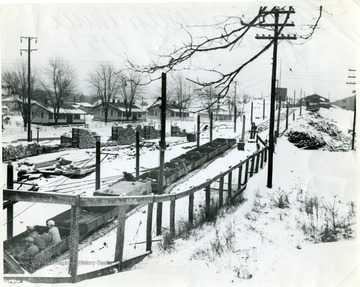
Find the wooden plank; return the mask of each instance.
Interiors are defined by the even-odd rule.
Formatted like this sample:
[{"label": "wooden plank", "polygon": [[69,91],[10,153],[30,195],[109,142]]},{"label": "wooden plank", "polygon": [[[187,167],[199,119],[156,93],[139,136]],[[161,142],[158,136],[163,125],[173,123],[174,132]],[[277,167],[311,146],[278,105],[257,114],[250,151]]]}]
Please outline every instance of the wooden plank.
[{"label": "wooden plank", "polygon": [[244,183],[242,184],[246,184],[248,179],[248,175],[249,163],[250,158],[249,156],[246,160],[245,173]]},{"label": "wooden plank", "polygon": [[232,195],[231,196],[232,192],[232,172],[231,170],[228,174],[228,197],[226,198],[230,199]]},{"label": "wooden plank", "polygon": [[258,173],[259,169],[259,162],[260,158],[260,154],[259,152],[256,156],[255,172],[256,173]]},{"label": "wooden plank", "polygon": [[236,189],[240,190],[241,188],[242,171],[242,165],[240,165],[238,171],[238,188]]},{"label": "wooden plank", "polygon": [[264,157],[264,162],[267,162],[267,154],[268,148],[266,148],[268,147],[264,148],[265,152]]},{"label": "wooden plank", "polygon": [[261,170],[263,168],[264,160],[264,155],[265,149],[263,149],[261,153],[260,168]]},{"label": "wooden plank", "polygon": [[152,226],[153,208],[153,203],[149,203],[148,205],[147,218],[146,236],[146,251],[151,252],[152,248]]},{"label": "wooden plank", "polygon": [[219,189],[219,207],[222,207],[223,203],[223,193],[224,181],[224,177],[222,177],[220,178]]},{"label": "wooden plank", "polygon": [[16,281],[23,282],[23,281],[31,283],[43,283],[47,284],[64,283],[70,283],[72,282],[72,278],[70,277],[42,277],[24,276],[8,275],[4,275],[4,277],[3,277],[5,281],[9,281],[13,282]]},{"label": "wooden plank", "polygon": [[3,260],[9,265],[14,273],[19,274],[24,274],[25,272],[25,271],[12,256],[8,255],[10,254],[5,250],[3,250],[3,254],[4,254]]},{"label": "wooden plank", "polygon": [[[79,234],[79,221],[81,208],[78,206],[72,206],[71,209],[71,222],[70,237],[70,241],[69,245],[70,249],[69,273],[71,276],[74,283],[76,282],[77,274],[78,260],[78,256]],[[77,196],[77,200],[79,203],[79,196]]]},{"label": "wooden plank", "polygon": [[124,246],[125,228],[125,222],[126,218],[125,213],[125,208],[123,208],[119,207],[118,219],[117,228],[116,247],[115,248],[115,256],[114,261],[118,261],[120,265],[120,270],[122,269],[122,265],[123,253]]},{"label": "wooden plank", "polygon": [[21,201],[28,202],[51,203],[55,204],[74,205],[76,204],[76,196],[72,195],[61,194],[49,193],[45,193],[25,191],[21,191],[5,189],[3,191],[3,200]]},{"label": "wooden plank", "polygon": [[12,238],[13,236],[13,222],[14,208],[13,204],[12,204],[7,207],[7,223],[6,221],[7,227],[7,239]]},{"label": "wooden plank", "polygon": [[189,227],[192,227],[194,222],[193,223],[194,219],[193,209],[194,205],[194,194],[192,193],[190,194],[189,195],[189,200],[188,215]]},{"label": "wooden plank", "polygon": [[170,203],[170,235],[172,238],[175,237],[175,205],[176,201],[174,200],[173,199]]},{"label": "wooden plank", "polygon": [[205,215],[208,220],[210,219],[210,210],[211,212],[210,205],[210,185],[208,185],[205,189]]},{"label": "wooden plank", "polygon": [[250,157],[251,161],[250,173],[250,177],[252,177],[254,172],[254,166],[255,160],[255,156],[254,155]]}]

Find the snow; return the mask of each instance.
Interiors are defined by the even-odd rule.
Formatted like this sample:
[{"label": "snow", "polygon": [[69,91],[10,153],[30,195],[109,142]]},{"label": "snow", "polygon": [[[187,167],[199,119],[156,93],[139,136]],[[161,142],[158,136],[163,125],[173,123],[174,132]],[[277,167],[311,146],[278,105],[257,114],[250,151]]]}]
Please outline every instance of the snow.
[{"label": "snow", "polygon": [[[335,152],[319,150],[302,150],[297,148],[283,136],[279,139],[275,149],[273,185],[272,189],[266,188],[267,168],[263,169],[249,179],[243,202],[238,205],[224,207],[220,212],[215,222],[207,223],[190,232],[186,238],[179,238],[175,240],[171,250],[164,250],[160,243],[153,242],[153,252],[131,270],[99,278],[81,282],[75,285],[99,284],[112,286],[120,282],[126,286],[235,286],[359,286],[360,282],[359,244],[356,239],[347,240],[331,243],[314,243],[310,236],[311,231],[303,232],[302,227],[308,227],[315,222],[319,228],[323,222],[325,214],[321,214],[317,223],[302,210],[305,201],[316,196],[324,205],[334,203],[338,209],[339,218],[347,216],[351,202],[357,204],[357,193],[360,183],[359,168],[355,151]],[[99,237],[82,244],[79,251],[79,274],[104,267],[113,260],[116,240],[116,222],[112,222],[112,228],[101,230]],[[255,150],[247,143],[245,151],[241,152],[235,149],[195,172],[191,173],[172,188],[170,192],[181,192],[219,174],[244,159]],[[145,252],[144,244],[132,245],[145,240],[146,207],[133,212],[126,222],[124,259],[128,259]],[[15,226],[16,232],[22,232],[26,225],[40,224],[47,218],[60,212],[64,207],[53,205],[37,204],[38,208],[29,208],[16,219]],[[119,174],[125,170],[130,171],[135,166],[133,157],[128,155],[129,149],[118,149],[119,156],[103,162],[102,177]],[[34,275],[53,276],[67,276],[68,254],[64,254],[51,265],[38,270]],[[322,110],[318,113],[323,117],[343,126],[344,130],[351,128],[351,113],[337,109]],[[142,149],[141,166],[145,168],[158,166],[158,150]],[[187,218],[187,198],[176,201],[176,225]],[[273,206],[273,200],[281,190],[289,194],[289,207],[282,209]],[[166,152],[166,161],[186,151],[182,147],[194,143],[185,143],[178,145],[172,145]],[[204,203],[204,192],[197,192],[195,196],[195,213],[199,214]],[[163,203],[163,225],[165,232],[169,225],[169,203]],[[234,137],[240,135],[233,133],[232,128],[218,129],[215,136]],[[86,156],[86,151],[78,150],[74,151],[68,150],[69,158]],[[297,122],[289,121],[289,129],[304,122],[304,117],[298,117]],[[229,244],[221,246],[222,252],[216,253],[216,243],[223,243],[230,238]],[[30,162],[41,161],[50,155],[28,158]],[[19,203],[14,207],[24,209],[30,205]],[[58,182],[65,179],[57,178],[48,180]],[[95,175],[91,175],[82,180],[91,180]],[[154,239],[162,239],[153,233]],[[205,135],[201,142],[207,142]],[[234,174],[234,184],[238,180]],[[68,180],[75,183],[81,180]],[[321,235],[315,234],[316,239]]]}]

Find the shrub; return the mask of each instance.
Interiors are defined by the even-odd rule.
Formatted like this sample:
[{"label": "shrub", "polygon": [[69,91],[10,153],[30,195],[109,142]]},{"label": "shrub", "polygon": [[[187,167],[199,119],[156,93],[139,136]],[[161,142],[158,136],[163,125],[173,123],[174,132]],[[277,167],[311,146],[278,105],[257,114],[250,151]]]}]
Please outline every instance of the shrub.
[{"label": "shrub", "polygon": [[278,190],[275,190],[274,194],[272,195],[270,195],[270,199],[273,206],[281,209],[288,208],[290,204],[289,199],[290,192],[285,192],[285,191],[278,188]]}]

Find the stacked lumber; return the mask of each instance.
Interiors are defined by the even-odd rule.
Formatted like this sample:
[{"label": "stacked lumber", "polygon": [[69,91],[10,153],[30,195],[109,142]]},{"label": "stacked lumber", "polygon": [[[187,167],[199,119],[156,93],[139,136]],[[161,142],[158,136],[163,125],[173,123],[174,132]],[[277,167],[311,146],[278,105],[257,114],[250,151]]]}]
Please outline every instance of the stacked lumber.
[{"label": "stacked lumber", "polygon": [[95,132],[92,132],[86,129],[74,128],[72,130],[72,147],[81,149],[88,148],[95,148],[96,146],[96,138],[97,136]]},{"label": "stacked lumber", "polygon": [[159,138],[159,131],[156,131],[153,126],[144,126],[144,128],[143,128],[139,125],[134,128],[133,129],[132,125],[128,125],[126,128],[119,126],[113,126],[112,128],[112,132],[111,139],[117,143],[119,145],[128,145],[132,144],[136,142],[136,132],[138,131],[141,139],[154,139]]}]

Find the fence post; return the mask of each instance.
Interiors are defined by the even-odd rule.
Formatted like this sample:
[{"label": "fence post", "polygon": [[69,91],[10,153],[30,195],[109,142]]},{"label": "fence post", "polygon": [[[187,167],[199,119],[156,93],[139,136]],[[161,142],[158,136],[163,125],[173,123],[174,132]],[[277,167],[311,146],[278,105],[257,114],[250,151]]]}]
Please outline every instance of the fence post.
[{"label": "fence post", "polygon": [[101,189],[100,188],[100,172],[101,160],[101,156],[100,145],[101,145],[100,141],[100,137],[97,137],[96,140],[96,175],[95,190]]},{"label": "fence post", "polygon": [[293,121],[295,121],[295,111],[293,114]]},{"label": "fence post", "polygon": [[198,113],[197,118],[197,147],[201,146],[200,145],[200,116]]},{"label": "fence post", "polygon": [[136,176],[137,180],[139,176],[140,162],[140,142],[139,131],[136,131]]},{"label": "fence post", "polygon": [[188,213],[189,227],[192,227],[193,225],[194,218],[193,215],[194,198],[194,194],[192,193],[190,194],[189,195],[189,204]]},{"label": "fence post", "polygon": [[219,209],[223,204],[223,189],[224,183],[224,179],[223,175],[220,179],[219,188]]},{"label": "fence post", "polygon": [[151,252],[152,248],[152,226],[153,208],[154,203],[149,203],[148,205],[147,218],[146,235],[146,251],[147,251]]},{"label": "fence post", "polygon": [[259,169],[259,164],[260,156],[260,152],[258,152],[256,156],[256,162],[255,169],[255,173],[258,173]]},{"label": "fence post", "polygon": [[210,218],[210,185],[208,185],[207,187],[206,185],[205,192],[206,192],[205,199],[206,203],[205,201],[205,215],[207,220],[211,219]]},{"label": "fence post", "polygon": [[[12,238],[13,236],[13,203],[7,207],[7,239]],[[13,189],[13,180],[14,182],[13,175],[13,166],[10,161],[7,166],[7,189]]]},{"label": "fence post", "polygon": [[250,160],[249,156],[246,160],[245,171],[244,180],[244,184],[246,184],[248,179],[248,175],[249,163],[249,158]]},{"label": "fence post", "polygon": [[254,172],[254,169],[255,157],[253,154],[251,157],[251,162],[250,173],[250,177],[252,177]]},{"label": "fence post", "polygon": [[241,187],[242,170],[242,164],[241,164],[238,169],[238,191],[240,191]]},{"label": "fence post", "polygon": [[71,219],[70,240],[70,253],[69,272],[72,278],[72,282],[75,283],[77,280],[78,255],[79,233],[79,225],[80,209],[81,209],[79,205],[80,199],[80,195],[76,195],[76,204],[77,205],[71,206]]},{"label": "fence post", "polygon": [[232,172],[231,170],[228,174],[228,195],[227,200],[230,200],[232,196]]},{"label": "fence post", "polygon": [[123,251],[124,247],[125,227],[125,222],[126,218],[125,213],[125,206],[119,206],[118,216],[117,231],[116,242],[115,253],[115,257],[114,262],[118,261],[119,263],[119,270],[123,269],[122,268]]},{"label": "fence post", "polygon": [[211,112],[210,115],[210,132],[209,130],[210,134],[210,143],[213,139],[213,112]]},{"label": "fence post", "polygon": [[267,162],[267,157],[268,147],[265,147],[264,150],[264,162]]},{"label": "fence post", "polygon": [[175,237],[175,205],[176,201],[175,199],[170,202],[170,235],[172,238]]},{"label": "fence post", "polygon": [[261,155],[260,168],[262,169],[263,168],[264,156],[265,148],[261,151]]}]

